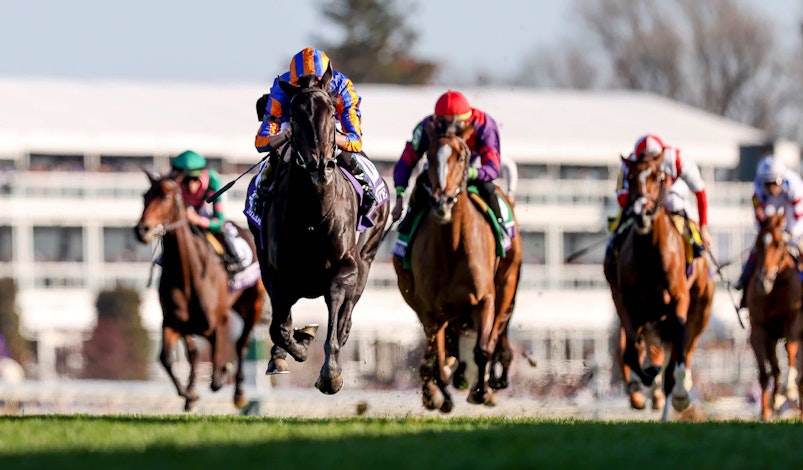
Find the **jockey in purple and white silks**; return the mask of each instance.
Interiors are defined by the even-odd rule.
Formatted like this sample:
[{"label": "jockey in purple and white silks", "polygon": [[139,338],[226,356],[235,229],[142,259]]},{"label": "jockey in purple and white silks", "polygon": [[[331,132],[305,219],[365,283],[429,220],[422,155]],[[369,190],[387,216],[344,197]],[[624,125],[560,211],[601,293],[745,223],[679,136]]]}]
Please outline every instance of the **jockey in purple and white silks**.
[{"label": "jockey in purple and white silks", "polygon": [[[786,167],[781,160],[772,155],[767,155],[758,162],[754,184],[754,190],[753,201],[756,223],[760,223],[766,216],[771,215],[768,211],[776,212],[782,208],[786,218],[786,230],[788,238],[788,247],[797,260],[803,247],[803,180],[797,172]],[[744,267],[735,287],[738,291],[744,288],[756,269],[755,253],[752,250]],[[746,306],[746,298],[744,294],[739,308]]]}]

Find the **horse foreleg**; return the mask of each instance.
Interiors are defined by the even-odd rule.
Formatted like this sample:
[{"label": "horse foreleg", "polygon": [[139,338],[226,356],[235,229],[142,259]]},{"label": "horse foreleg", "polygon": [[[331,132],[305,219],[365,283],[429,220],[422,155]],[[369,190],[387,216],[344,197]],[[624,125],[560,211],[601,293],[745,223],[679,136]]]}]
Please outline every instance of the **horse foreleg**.
[{"label": "horse foreleg", "polygon": [[[641,410],[645,408],[646,400],[643,391],[642,383],[631,376],[631,369],[624,360],[624,352],[626,348],[626,334],[624,328],[619,328],[620,333],[618,345],[616,351],[616,360],[620,367],[622,373],[625,391],[629,396],[630,405],[632,409]],[[638,351],[639,363],[641,362],[641,351]]]},{"label": "horse foreleg", "polygon": [[[163,327],[162,334],[162,344],[159,359],[164,368],[174,385],[179,396],[188,399],[188,391],[180,382],[173,369],[174,360],[173,351],[176,343],[180,337],[180,334],[172,328],[168,327]],[[190,410],[186,405],[184,410]],[[192,363],[190,365],[192,372]],[[189,355],[189,347],[188,349],[188,357]]]},{"label": "horse foreleg", "polygon": [[243,409],[247,404],[247,400],[242,385],[244,381],[243,358],[247,353],[247,348],[250,341],[250,337],[254,324],[254,316],[249,310],[246,314],[241,314],[244,323],[241,334],[237,340],[235,347],[237,366],[236,364],[235,383],[235,390],[233,400],[234,405],[239,409]]},{"label": "horse foreleg", "polygon": [[799,398],[800,398],[797,381],[798,377],[798,371],[796,365],[799,346],[798,341],[786,339],[785,347],[787,355],[788,365],[787,375],[785,383],[785,392],[787,399],[792,406],[799,407]]},{"label": "horse foreleg", "polygon": [[777,346],[777,341],[770,341],[771,348],[768,348],[768,355],[770,367],[770,371],[773,379],[773,383],[771,401],[772,409],[778,411],[783,404],[783,399],[781,395],[781,391],[782,387],[781,382],[781,371],[779,361],[776,350]]},{"label": "horse foreleg", "polygon": [[445,322],[439,325],[425,325],[425,334],[427,338],[427,347],[419,371],[423,383],[422,388],[422,402],[425,407],[430,410],[440,409],[444,413],[450,412],[453,408],[453,403],[451,397],[446,390],[446,384],[443,380],[446,355],[446,329],[449,324]]},{"label": "horse foreleg", "polygon": [[[509,368],[513,357],[513,351],[508,338],[508,324],[507,321],[499,336],[499,337],[490,367],[490,375],[489,384],[491,388],[495,390],[504,389],[509,386],[508,377]],[[501,366],[501,370],[497,376],[496,365],[498,362]]]},{"label": "horse foreleg", "polygon": [[768,335],[759,327],[751,324],[750,339],[750,343],[757,361],[758,377],[759,383],[761,390],[761,419],[764,421],[769,421],[771,417],[772,412],[770,404],[769,381],[769,372],[767,369],[767,363],[769,360],[769,354],[770,348],[768,343],[772,343],[769,339]]},{"label": "horse foreleg", "polygon": [[185,344],[187,357],[189,365],[189,376],[185,395],[185,411],[190,411],[200,398],[195,390],[196,373],[199,361],[199,352],[193,336],[189,335],[184,335],[183,337]]},{"label": "horse foreleg", "polygon": [[207,338],[211,346],[212,374],[210,388],[213,392],[217,391],[222,387],[224,367],[225,348],[227,336],[227,322],[222,322]]},{"label": "horse foreleg", "polygon": [[479,304],[476,308],[474,316],[474,324],[479,325],[477,341],[474,350],[474,360],[477,366],[477,380],[474,387],[469,394],[468,399],[469,403],[478,404],[484,404],[490,406],[495,405],[494,398],[494,394],[488,383],[488,365],[496,346],[497,337],[494,322],[494,304],[492,296],[486,296]]},{"label": "horse foreleg", "polygon": [[317,326],[311,325],[299,330],[294,330],[290,309],[292,305],[278,299],[280,290],[276,289],[271,297],[272,309],[272,315],[269,330],[271,339],[275,346],[272,350],[272,359],[265,374],[282,373],[288,372],[287,365],[283,351],[290,354],[296,361],[303,362],[307,359],[309,343],[314,339]]}]

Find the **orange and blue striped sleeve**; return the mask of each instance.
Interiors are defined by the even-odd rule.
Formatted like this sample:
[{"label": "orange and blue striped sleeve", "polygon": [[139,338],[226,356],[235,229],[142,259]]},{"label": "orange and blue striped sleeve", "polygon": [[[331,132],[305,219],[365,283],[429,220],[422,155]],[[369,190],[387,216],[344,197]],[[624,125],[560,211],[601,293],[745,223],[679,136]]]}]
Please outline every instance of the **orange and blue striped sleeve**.
[{"label": "orange and blue striped sleeve", "polygon": [[274,81],[267,100],[266,111],[255,138],[255,147],[258,152],[267,152],[273,149],[269,145],[270,137],[279,134],[282,122],[287,121],[285,109],[289,102],[285,93],[281,89],[279,85],[279,80],[286,77],[278,77]]},{"label": "orange and blue striped sleeve", "polygon": [[341,127],[341,129],[347,139],[347,143],[342,150],[353,152],[360,152],[362,148],[361,119],[361,109],[360,111],[361,98],[355,91],[352,81],[342,73],[335,71],[333,76],[332,87],[337,94],[336,111]]}]

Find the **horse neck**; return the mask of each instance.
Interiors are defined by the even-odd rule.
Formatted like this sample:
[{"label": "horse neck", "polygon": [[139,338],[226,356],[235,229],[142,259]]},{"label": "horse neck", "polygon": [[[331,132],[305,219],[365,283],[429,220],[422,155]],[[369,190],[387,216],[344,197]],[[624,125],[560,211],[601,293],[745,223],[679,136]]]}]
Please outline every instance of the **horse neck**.
[{"label": "horse neck", "polygon": [[291,167],[284,186],[284,205],[283,216],[290,213],[294,215],[311,214],[311,218],[322,219],[333,210],[333,206],[336,201],[344,196],[340,189],[343,185],[338,181],[345,178],[337,174],[341,172],[338,168],[333,178],[328,184],[319,186],[313,183],[311,176],[304,169],[297,167]]},{"label": "horse neck", "polygon": [[440,225],[441,229],[440,231],[441,235],[440,240],[445,249],[445,252],[451,252],[467,248],[461,242],[467,237],[474,233],[478,224],[478,220],[482,224],[486,223],[482,216],[476,208],[472,208],[473,204],[470,199],[466,190],[459,194],[456,202],[452,209],[452,217],[450,222]]},{"label": "horse neck", "polygon": [[181,271],[181,276],[170,276],[174,282],[181,280],[183,289],[187,298],[190,296],[190,289],[201,282],[201,276],[203,264],[196,242],[196,238],[192,231],[189,223],[183,223],[170,232],[164,235],[163,240],[164,248],[163,261],[163,267],[169,263],[171,259],[175,259],[175,267]]}]

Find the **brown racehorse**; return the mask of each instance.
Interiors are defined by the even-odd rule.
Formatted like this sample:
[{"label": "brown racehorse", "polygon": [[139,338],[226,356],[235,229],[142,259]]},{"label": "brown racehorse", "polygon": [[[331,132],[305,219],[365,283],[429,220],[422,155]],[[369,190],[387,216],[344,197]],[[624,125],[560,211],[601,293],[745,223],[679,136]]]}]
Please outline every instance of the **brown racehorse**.
[{"label": "brown racehorse", "polygon": [[[761,418],[765,421],[770,420],[773,408],[778,409],[781,404],[781,373],[776,352],[777,342],[784,338],[788,361],[788,372],[784,392],[792,405],[800,408],[798,401],[800,397],[796,363],[803,320],[801,316],[801,282],[799,278],[794,257],[789,253],[784,236],[785,217],[783,209],[776,211],[767,207],[767,217],[761,221],[755,244],[757,269],[747,287],[747,300],[750,316],[750,341],[757,360],[760,386],[762,390],[761,405]],[[769,389],[770,373],[773,379],[772,394]]]},{"label": "brown racehorse", "polygon": [[[141,243],[150,243],[160,236],[163,246],[162,271],[158,289],[163,315],[161,362],[174,384],[180,396],[185,397],[185,411],[191,410],[199,398],[194,386],[199,355],[192,335],[204,336],[212,346],[212,373],[211,390],[216,391],[222,387],[226,367],[224,363],[229,330],[228,317],[231,308],[243,319],[243,328],[235,346],[237,357],[234,403],[239,409],[248,404],[242,386],[244,378],[242,363],[253,327],[261,316],[266,293],[261,281],[243,290],[229,293],[228,274],[219,256],[200,232],[188,223],[186,211],[178,181],[146,171],[152,185],[144,195],[144,209],[135,229],[136,236]],[[185,341],[190,372],[186,386],[182,385],[173,370],[173,348],[181,337]],[[238,227],[241,236],[256,250],[249,232]]]},{"label": "brown racehorse", "polygon": [[[402,257],[394,256],[394,264],[401,293],[405,300],[417,314],[425,333],[427,345],[419,372],[423,383],[423,406],[449,413],[453,407],[452,399],[446,388],[452,376],[447,357],[456,356],[459,333],[467,328],[476,332],[477,338],[473,353],[479,373],[467,399],[470,403],[492,405],[496,402],[493,388],[502,388],[507,385],[507,369],[513,356],[507,338],[507,328],[512,314],[520,272],[522,249],[521,238],[517,231],[512,240],[513,245],[504,258],[497,257],[494,234],[489,224],[470,198],[467,189],[471,153],[464,139],[473,130],[468,127],[458,134],[453,127],[443,132],[428,128],[431,144],[427,152],[427,181],[431,207],[427,215],[422,218],[411,246],[411,270],[404,269]],[[501,374],[496,376],[495,363],[501,364]],[[454,376],[456,386],[463,378]]]},{"label": "brown racehorse", "polygon": [[[623,371],[626,377],[629,367],[645,385],[652,385],[660,370],[660,364],[642,368],[638,344],[648,329],[654,328],[662,343],[671,350],[663,375],[663,389],[675,409],[681,412],[690,405],[689,393],[692,386],[691,359],[699,338],[709,321],[715,283],[709,275],[707,257],[695,259],[687,275],[686,262],[686,243],[663,204],[669,185],[665,174],[661,169],[662,157],[631,161],[621,158],[627,167],[629,190],[628,212],[625,217],[632,218],[632,222],[622,243],[617,257],[606,257],[604,270],[625,337],[625,344],[620,361],[624,366]],[[663,420],[669,419],[669,401],[664,405]]]}]

